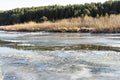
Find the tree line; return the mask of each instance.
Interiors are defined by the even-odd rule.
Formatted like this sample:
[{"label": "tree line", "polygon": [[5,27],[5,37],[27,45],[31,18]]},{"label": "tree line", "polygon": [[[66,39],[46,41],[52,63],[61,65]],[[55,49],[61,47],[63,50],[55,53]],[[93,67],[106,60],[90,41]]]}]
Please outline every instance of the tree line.
[{"label": "tree line", "polygon": [[81,4],[71,5],[63,6],[59,5],[47,6],[36,7],[26,8],[18,8],[10,10],[4,11],[0,11],[0,25],[10,25],[18,23],[22,23],[31,21],[40,22],[49,20],[50,21],[54,21],[60,19],[75,17],[83,17],[87,15],[88,16],[97,17],[104,16],[108,16],[112,14],[120,14],[120,1],[115,1],[109,0],[111,1],[107,1],[103,3],[89,3]]}]

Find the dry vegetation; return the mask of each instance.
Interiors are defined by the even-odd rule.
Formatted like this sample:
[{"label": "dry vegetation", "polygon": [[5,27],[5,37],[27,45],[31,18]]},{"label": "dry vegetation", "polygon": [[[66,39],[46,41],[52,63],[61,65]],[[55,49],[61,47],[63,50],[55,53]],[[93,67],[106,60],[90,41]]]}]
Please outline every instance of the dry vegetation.
[{"label": "dry vegetation", "polygon": [[57,32],[99,32],[97,33],[101,32],[105,33],[120,32],[120,15],[112,15],[108,17],[103,17],[97,18],[89,17],[87,16],[83,18],[77,17],[79,18],[73,18],[60,20],[55,22],[52,22],[46,21],[42,23],[30,22],[22,24],[18,24],[6,26],[1,26],[0,28],[1,30],[14,31],[42,31]]}]

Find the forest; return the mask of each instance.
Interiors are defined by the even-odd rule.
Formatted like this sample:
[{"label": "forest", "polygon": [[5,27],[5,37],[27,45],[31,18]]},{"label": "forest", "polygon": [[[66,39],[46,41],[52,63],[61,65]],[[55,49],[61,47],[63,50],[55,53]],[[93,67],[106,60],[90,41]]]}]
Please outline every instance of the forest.
[{"label": "forest", "polygon": [[11,25],[19,23],[23,23],[32,21],[37,22],[47,21],[51,21],[53,22],[57,20],[62,19],[77,17],[81,17],[82,18],[87,15],[88,16],[94,17],[97,18],[105,16],[110,16],[112,14],[120,14],[120,1],[115,1],[109,0],[111,1],[107,1],[103,3],[87,3],[83,4],[69,5],[64,6],[60,5],[46,6],[37,7],[25,8],[18,8],[10,10],[4,11],[0,11],[0,23],[1,27],[3,25]]}]

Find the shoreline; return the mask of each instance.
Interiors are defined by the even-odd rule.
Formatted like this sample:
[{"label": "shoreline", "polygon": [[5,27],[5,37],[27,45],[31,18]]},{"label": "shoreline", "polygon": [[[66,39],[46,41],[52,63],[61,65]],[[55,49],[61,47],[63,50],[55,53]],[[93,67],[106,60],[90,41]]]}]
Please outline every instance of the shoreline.
[{"label": "shoreline", "polygon": [[71,31],[67,32],[69,31],[65,32],[55,31],[21,31],[17,30],[19,31],[15,30],[0,30],[1,31],[14,32],[42,32],[55,33],[85,33],[98,34],[115,34],[120,33],[120,32],[79,32],[81,31],[75,32],[72,31],[70,32]]},{"label": "shoreline", "polygon": [[63,32],[70,33],[74,33],[72,32],[79,33],[120,33],[120,24],[119,19],[120,21],[120,15],[112,15],[108,17],[106,17],[94,18],[89,16],[85,16],[84,18],[79,17],[75,18],[64,19],[56,21],[55,22],[45,21],[41,23],[31,22],[33,21],[29,22],[18,24],[3,26],[0,26],[0,30],[7,31],[25,32],[35,32],[39,31],[48,32],[54,32],[65,33]]}]

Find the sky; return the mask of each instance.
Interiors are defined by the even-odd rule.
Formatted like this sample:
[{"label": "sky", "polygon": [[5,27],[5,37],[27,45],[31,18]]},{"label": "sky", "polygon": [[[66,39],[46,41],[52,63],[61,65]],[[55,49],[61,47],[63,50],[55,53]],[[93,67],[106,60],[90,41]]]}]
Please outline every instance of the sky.
[{"label": "sky", "polygon": [[16,8],[29,7],[44,6],[57,4],[60,5],[75,4],[81,4],[95,2],[102,2],[102,3],[106,1],[107,0],[0,0],[0,10],[8,10]]}]

